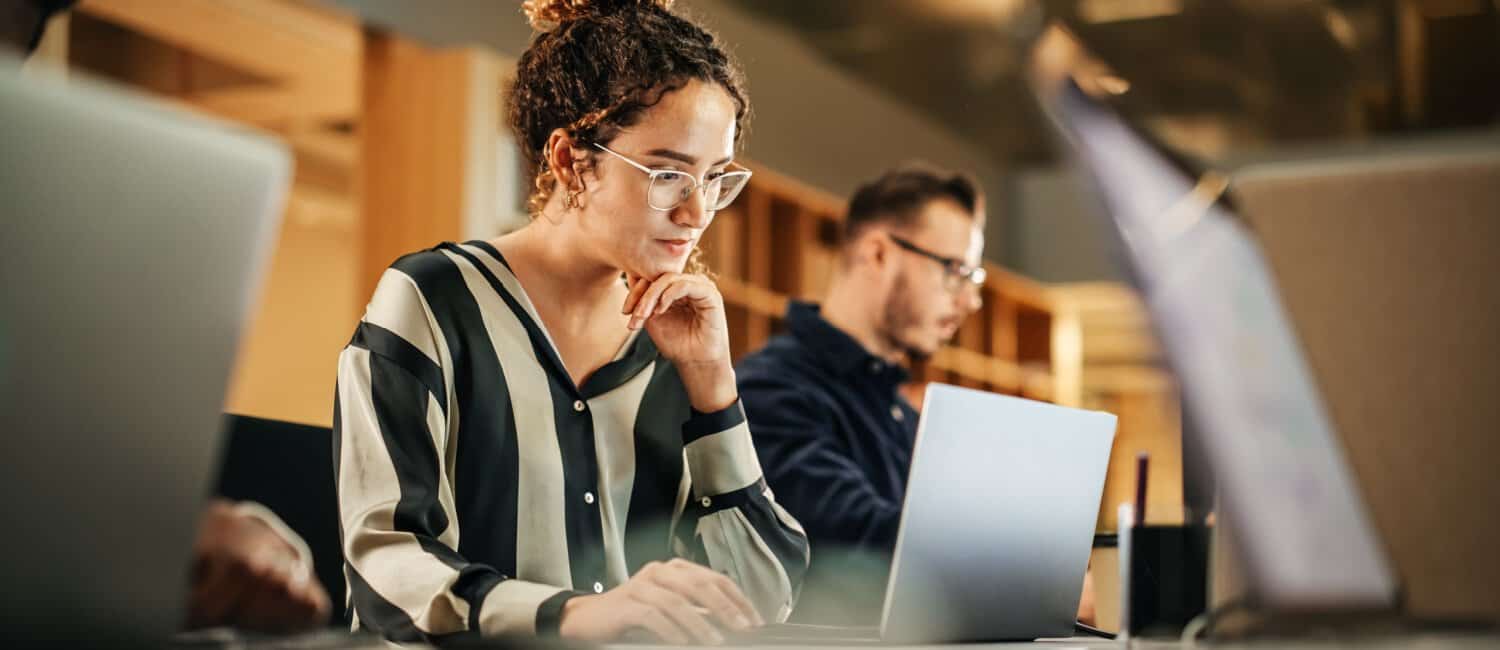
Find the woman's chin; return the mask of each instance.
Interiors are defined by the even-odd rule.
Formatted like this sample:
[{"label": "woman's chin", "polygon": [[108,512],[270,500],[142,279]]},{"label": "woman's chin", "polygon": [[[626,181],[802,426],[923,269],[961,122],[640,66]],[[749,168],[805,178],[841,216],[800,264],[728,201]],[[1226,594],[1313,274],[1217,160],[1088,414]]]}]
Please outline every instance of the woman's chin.
[{"label": "woman's chin", "polygon": [[681,273],[686,265],[686,258],[678,259],[657,257],[652,259],[636,259],[626,269],[626,273],[650,279],[654,279],[668,273]]}]

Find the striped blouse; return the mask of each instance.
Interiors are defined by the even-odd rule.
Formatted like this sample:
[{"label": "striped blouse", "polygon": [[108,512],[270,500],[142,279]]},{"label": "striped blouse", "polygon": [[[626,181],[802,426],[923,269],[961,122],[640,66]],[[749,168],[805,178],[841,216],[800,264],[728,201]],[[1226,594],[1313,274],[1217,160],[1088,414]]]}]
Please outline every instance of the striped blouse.
[{"label": "striped blouse", "polygon": [[460,635],[555,632],[565,599],[576,593],[598,593],[622,583],[647,562],[684,556],[732,577],[768,620],[786,619],[810,556],[804,532],[766,487],[740,404],[712,414],[692,410],[680,378],[642,329],[630,338],[612,361],[575,387],[526,293],[498,251],[485,242],[447,244],[403,257],[384,273],[348,347],[340,355],[334,422],[335,466],[346,577],[355,627],[367,627],[394,640],[437,641]]}]

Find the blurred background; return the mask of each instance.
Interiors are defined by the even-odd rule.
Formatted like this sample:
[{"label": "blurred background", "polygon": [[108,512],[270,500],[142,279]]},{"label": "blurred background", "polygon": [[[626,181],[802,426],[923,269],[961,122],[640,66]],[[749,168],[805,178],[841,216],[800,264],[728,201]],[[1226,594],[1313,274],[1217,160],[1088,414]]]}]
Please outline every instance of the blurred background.
[{"label": "blurred background", "polygon": [[[989,196],[985,254],[992,267],[983,310],[967,323],[952,346],[918,369],[910,394],[919,399],[923,382],[942,381],[1115,412],[1121,423],[1099,526],[1113,531],[1114,504],[1130,498],[1134,452],[1152,452],[1151,513],[1169,523],[1182,518],[1182,424],[1177,392],[1140,306],[1115,264],[1096,205],[1051,138],[1026,80],[1031,51],[1047,24],[1062,23],[1107,67],[1096,76],[1121,110],[1168,146],[1204,167],[1230,172],[1246,165],[1356,157],[1497,139],[1500,127],[1500,0],[680,0],[677,6],[713,27],[741,59],[755,111],[744,154],[756,174],[749,191],[709,229],[704,244],[731,311],[736,356],[755,349],[777,330],[787,298],[818,299],[832,258],[832,235],[849,191],[889,167],[914,157],[976,174]],[[460,0],[85,0],[55,20],[31,66],[102,75],[197,111],[280,136],[294,149],[298,167],[270,278],[242,352],[227,407],[231,412],[324,425],[331,421],[335,362],[381,270],[401,254],[447,240],[490,237],[523,224],[528,172],[503,125],[503,88],[531,34],[516,2]]]}]

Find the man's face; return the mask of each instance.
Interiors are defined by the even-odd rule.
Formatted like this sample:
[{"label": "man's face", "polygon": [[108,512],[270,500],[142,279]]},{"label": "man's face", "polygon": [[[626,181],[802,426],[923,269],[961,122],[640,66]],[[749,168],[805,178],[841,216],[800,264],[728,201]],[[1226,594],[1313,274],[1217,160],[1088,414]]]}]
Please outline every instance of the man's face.
[{"label": "man's face", "polygon": [[[890,247],[896,274],[885,302],[880,330],[881,334],[898,347],[917,359],[929,357],[954,336],[965,318],[981,305],[978,291],[967,279],[952,277],[941,262],[894,245]],[[971,268],[980,263],[983,246],[982,216],[966,213],[956,201],[938,199],[928,203],[913,226],[891,230],[890,234],[924,250],[945,258],[959,260]]]}]

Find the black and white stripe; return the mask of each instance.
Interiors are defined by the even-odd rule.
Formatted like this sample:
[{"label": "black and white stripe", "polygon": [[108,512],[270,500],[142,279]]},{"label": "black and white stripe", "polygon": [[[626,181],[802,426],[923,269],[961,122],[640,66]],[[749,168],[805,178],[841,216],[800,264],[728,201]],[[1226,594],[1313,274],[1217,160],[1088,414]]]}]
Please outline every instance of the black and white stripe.
[{"label": "black and white stripe", "polygon": [[554,627],[567,594],[617,586],[647,562],[683,555],[730,575],[770,620],[785,620],[809,558],[804,531],[766,489],[741,406],[710,414],[692,412],[679,376],[644,333],[631,338],[612,362],[575,387],[532,305],[500,253],[486,243],[449,244],[401,258],[385,273],[350,343],[340,356],[334,434],[343,544],[355,625],[371,628],[396,641],[441,640],[455,635],[545,632]]}]

